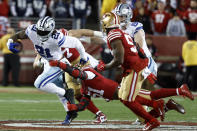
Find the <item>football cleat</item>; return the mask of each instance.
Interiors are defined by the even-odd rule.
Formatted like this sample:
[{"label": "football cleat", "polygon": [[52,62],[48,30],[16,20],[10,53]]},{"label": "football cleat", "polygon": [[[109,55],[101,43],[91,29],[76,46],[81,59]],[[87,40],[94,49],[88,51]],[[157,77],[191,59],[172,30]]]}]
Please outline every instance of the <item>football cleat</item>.
[{"label": "football cleat", "polygon": [[100,112],[97,116],[96,114],[96,120],[92,123],[99,124],[103,123],[107,121],[107,119],[104,113]]},{"label": "football cleat", "polygon": [[62,125],[69,125],[72,121],[72,120],[76,118],[78,114],[76,113],[78,112],[73,111],[69,111],[67,114],[65,119],[62,123]]},{"label": "football cleat", "polygon": [[177,103],[172,99],[171,100],[170,98],[166,104],[167,111],[170,110],[174,110],[182,114],[185,114],[185,110],[183,106]]},{"label": "football cleat", "polygon": [[132,125],[143,125],[143,122],[140,121],[138,117],[135,122],[132,123]]},{"label": "football cleat", "polygon": [[143,129],[141,130],[145,131],[149,131],[159,126],[160,126],[160,122],[156,119],[154,117],[151,121],[147,122]]},{"label": "football cleat", "polygon": [[194,100],[194,96],[193,95],[190,91],[187,85],[188,84],[183,84],[179,89],[180,96],[181,95],[184,97],[188,97],[189,99]]}]

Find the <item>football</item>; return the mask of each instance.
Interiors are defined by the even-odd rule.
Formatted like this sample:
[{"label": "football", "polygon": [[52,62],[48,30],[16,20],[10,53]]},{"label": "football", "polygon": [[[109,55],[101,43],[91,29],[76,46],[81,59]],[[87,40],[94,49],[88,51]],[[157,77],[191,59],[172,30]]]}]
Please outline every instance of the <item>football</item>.
[{"label": "football", "polygon": [[14,43],[18,43],[17,47],[16,45],[15,48],[16,49],[20,51],[18,52],[21,52],[23,48],[23,45],[20,39],[19,39]]}]

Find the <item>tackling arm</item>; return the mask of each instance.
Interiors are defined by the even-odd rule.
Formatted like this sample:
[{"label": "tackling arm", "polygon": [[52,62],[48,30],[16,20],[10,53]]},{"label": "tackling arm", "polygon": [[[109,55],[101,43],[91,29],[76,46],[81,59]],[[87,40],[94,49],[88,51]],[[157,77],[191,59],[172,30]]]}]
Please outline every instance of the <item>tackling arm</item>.
[{"label": "tackling arm", "polygon": [[104,68],[107,69],[108,69],[119,66],[119,65],[123,64],[124,60],[124,49],[122,43],[122,41],[120,40],[115,40],[113,41],[112,41],[110,45],[111,45],[114,58],[113,59],[109,64],[106,64]]},{"label": "tackling arm", "polygon": [[77,30],[69,30],[69,35],[75,37],[79,38],[83,36],[92,37],[96,36],[97,37],[103,37],[103,36],[102,32],[98,31],[96,31],[88,29],[79,29]]}]

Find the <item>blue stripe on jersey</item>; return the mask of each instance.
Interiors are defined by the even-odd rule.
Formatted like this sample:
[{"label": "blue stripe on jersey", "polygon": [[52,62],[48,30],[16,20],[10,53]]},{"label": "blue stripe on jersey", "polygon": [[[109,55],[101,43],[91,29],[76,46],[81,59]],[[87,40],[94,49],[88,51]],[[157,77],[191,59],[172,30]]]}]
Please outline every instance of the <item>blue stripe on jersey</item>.
[{"label": "blue stripe on jersey", "polygon": [[149,69],[152,63],[152,58],[150,56],[149,61],[149,63],[148,67]]},{"label": "blue stripe on jersey", "polygon": [[136,33],[141,29],[143,29],[143,26],[139,26],[141,27],[137,27],[134,33],[135,34]]},{"label": "blue stripe on jersey", "polygon": [[65,37],[63,35],[63,37],[58,43],[59,48],[65,41]]},{"label": "blue stripe on jersey", "polygon": [[[40,83],[38,88],[40,88],[43,83],[45,84],[43,86],[46,85],[48,81],[49,81],[53,79],[63,71],[59,70],[58,71],[48,76],[48,77],[47,77],[43,80]],[[48,80],[49,79],[49,80]],[[45,83],[44,83],[45,82]]]},{"label": "blue stripe on jersey", "polygon": [[33,25],[31,30],[36,32],[37,31],[36,26],[35,24]]}]

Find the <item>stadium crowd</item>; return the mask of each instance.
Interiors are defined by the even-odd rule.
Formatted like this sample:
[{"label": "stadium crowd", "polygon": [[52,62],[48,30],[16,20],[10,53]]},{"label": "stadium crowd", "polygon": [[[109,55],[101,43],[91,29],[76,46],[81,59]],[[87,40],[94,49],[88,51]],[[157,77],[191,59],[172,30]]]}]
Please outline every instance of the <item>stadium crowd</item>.
[{"label": "stadium crowd", "polygon": [[[116,5],[117,5],[121,2],[130,4],[133,8],[133,16],[132,21],[136,21],[141,22],[144,26],[145,33],[157,35],[180,36],[186,36],[186,32],[189,33],[196,33],[197,31],[196,12],[197,4],[196,0],[109,0],[102,0],[102,5],[100,15],[101,17],[105,13],[110,11],[114,9]],[[96,11],[95,9],[91,9],[92,4],[94,4],[98,1],[91,2],[88,0],[0,0],[0,13],[1,25],[0,34],[1,36],[6,33],[6,30],[9,26],[9,16],[16,17],[38,17],[51,16],[55,18],[73,18],[73,29],[85,28],[86,19],[91,13]],[[77,22],[81,21],[81,26],[80,24],[79,28]]]}]

